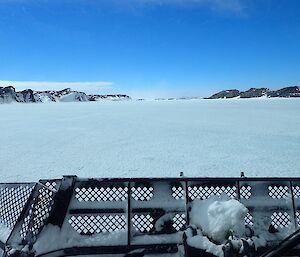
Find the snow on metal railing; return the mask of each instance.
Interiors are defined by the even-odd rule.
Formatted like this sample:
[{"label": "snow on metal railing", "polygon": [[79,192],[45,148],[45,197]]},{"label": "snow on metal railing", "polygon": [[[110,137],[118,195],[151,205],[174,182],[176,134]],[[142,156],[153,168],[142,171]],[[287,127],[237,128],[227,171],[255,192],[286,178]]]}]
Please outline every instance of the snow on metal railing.
[{"label": "snow on metal railing", "polygon": [[42,180],[38,183],[22,184],[0,184],[0,243],[0,248],[6,251],[25,250],[42,256],[54,251],[73,251],[75,246],[78,251],[87,251],[86,247],[95,252],[109,253],[114,252],[127,252],[138,248],[142,246],[152,252],[163,250],[176,251],[177,245],[183,243],[183,232],[190,224],[190,211],[193,201],[207,199],[214,195],[220,195],[224,194],[231,198],[239,200],[249,211],[245,219],[245,223],[248,227],[266,234],[271,235],[267,240],[280,240],[300,226],[300,178],[188,178],[184,177],[155,179],[148,178],[128,179],[83,179],[75,177],[65,177],[61,180]]}]

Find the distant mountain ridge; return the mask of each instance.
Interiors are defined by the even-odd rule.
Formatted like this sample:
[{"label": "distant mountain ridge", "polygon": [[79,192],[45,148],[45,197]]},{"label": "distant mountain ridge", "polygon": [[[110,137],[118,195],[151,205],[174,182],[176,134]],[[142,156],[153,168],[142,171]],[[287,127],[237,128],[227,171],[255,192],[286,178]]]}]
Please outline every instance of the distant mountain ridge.
[{"label": "distant mountain ridge", "polygon": [[245,91],[240,91],[236,89],[224,90],[212,95],[212,96],[205,98],[206,99],[215,99],[242,98],[252,98],[263,97],[263,96],[272,98],[275,97],[281,97],[285,98],[296,97],[300,97],[300,87],[298,86],[294,86],[290,87],[286,87],[278,90],[273,91],[267,88],[250,88],[249,90]]},{"label": "distant mountain ridge", "polygon": [[28,89],[20,91],[16,91],[12,85],[7,87],[0,87],[0,103],[10,103],[14,102],[25,103],[34,103],[57,102],[85,102],[89,101],[112,100],[132,100],[128,95],[121,94],[99,95],[88,95],[84,92],[74,91],[69,88],[57,91],[50,91],[52,90],[44,91],[35,91]]}]

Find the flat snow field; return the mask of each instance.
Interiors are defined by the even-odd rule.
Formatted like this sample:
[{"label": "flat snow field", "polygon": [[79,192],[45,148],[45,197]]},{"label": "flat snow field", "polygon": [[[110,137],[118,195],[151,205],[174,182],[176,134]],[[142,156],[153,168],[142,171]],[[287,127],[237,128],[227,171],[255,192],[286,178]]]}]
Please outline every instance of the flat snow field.
[{"label": "flat snow field", "polygon": [[213,177],[232,176],[239,176],[242,170],[248,176],[300,176],[300,99],[257,99],[237,100],[202,100],[103,102],[36,104],[0,104],[0,182],[35,181],[41,178],[52,178],[74,174],[84,177],[177,177],[181,171],[187,176]]}]

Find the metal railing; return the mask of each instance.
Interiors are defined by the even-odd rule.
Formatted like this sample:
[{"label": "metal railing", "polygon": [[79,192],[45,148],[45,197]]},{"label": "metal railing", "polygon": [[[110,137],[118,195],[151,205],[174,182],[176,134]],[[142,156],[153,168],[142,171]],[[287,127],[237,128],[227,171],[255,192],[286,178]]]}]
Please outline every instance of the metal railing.
[{"label": "metal railing", "polygon": [[[204,200],[213,195],[225,194],[229,197],[236,199],[243,203],[249,210],[244,223],[255,232],[258,228],[261,233],[270,234],[268,244],[272,246],[300,227],[300,178],[190,178],[186,177],[174,178],[126,178],[104,179],[86,179],[73,176],[67,176],[62,179],[52,180],[41,180],[37,183],[17,184],[0,184],[0,227],[5,233],[0,234],[0,247],[6,255],[16,252],[28,252],[38,256],[69,256],[95,254],[128,254],[139,249],[145,253],[176,252],[179,245],[183,243],[182,235],[184,230],[190,225],[190,207],[196,199]],[[55,234],[54,239],[49,238],[49,234]]]}]

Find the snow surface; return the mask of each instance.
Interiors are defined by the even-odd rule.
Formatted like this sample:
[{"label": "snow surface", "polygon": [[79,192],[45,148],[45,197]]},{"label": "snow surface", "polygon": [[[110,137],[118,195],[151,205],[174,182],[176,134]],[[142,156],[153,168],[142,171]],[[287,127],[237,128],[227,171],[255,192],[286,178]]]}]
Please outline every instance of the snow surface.
[{"label": "snow surface", "polygon": [[50,178],[73,174],[86,177],[178,177],[180,170],[187,176],[239,176],[242,170],[248,176],[299,176],[300,166],[300,99],[236,99],[234,100],[199,100],[102,102],[44,104],[18,104],[0,105],[0,129],[1,133],[0,146],[0,181],[35,181],[40,178]]}]

